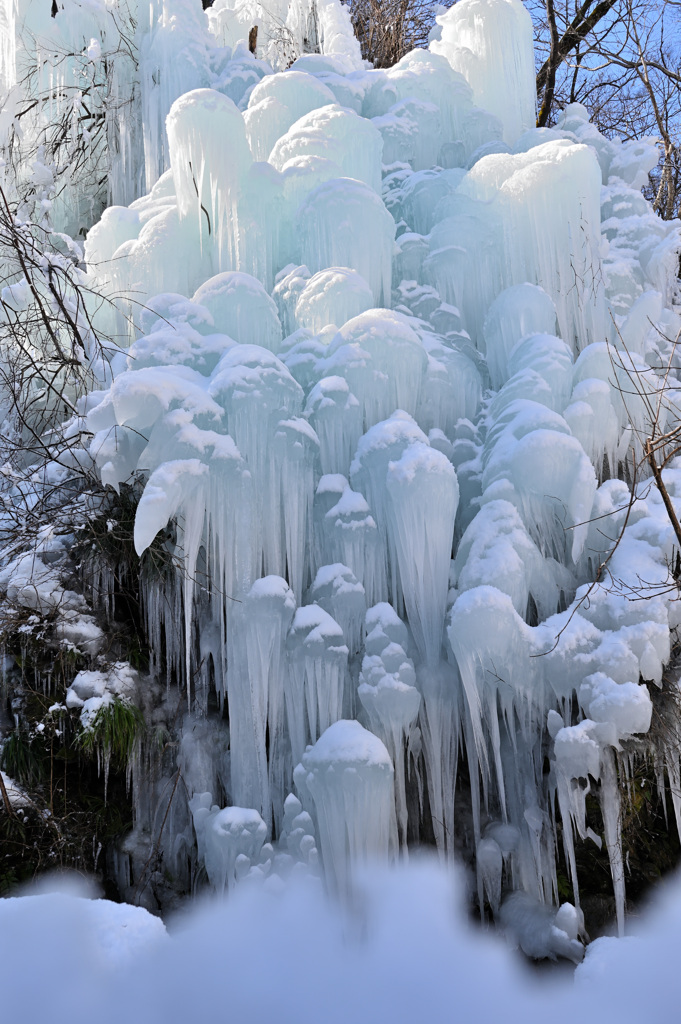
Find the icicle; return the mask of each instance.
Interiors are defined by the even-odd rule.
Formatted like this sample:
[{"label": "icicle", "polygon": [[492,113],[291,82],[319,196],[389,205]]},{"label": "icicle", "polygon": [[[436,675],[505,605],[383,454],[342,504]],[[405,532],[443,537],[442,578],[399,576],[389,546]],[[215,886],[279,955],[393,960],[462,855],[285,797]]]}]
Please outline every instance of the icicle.
[{"label": "icicle", "polygon": [[[239,254],[239,198],[252,161],[242,116],[232,101],[214,90],[198,89],[181,96],[173,105],[167,119],[170,158],[177,197],[180,221],[191,219],[197,237],[201,240],[201,251],[215,255],[214,271],[241,269]],[[221,143],[223,136],[230,139],[229,150],[225,150]]]},{"label": "icicle", "polygon": [[288,727],[294,765],[300,761],[308,743],[314,743],[329,726],[341,718],[345,675],[347,669],[348,651],[340,625],[318,605],[309,605],[297,609],[287,642],[291,666],[287,678],[286,701]]},{"label": "icicle", "polygon": [[285,747],[284,695],[286,688],[286,636],[293,620],[296,604],[292,590],[281,577],[269,576],[255,582],[232,618],[232,657],[228,670],[228,689],[231,761],[231,794],[235,803],[256,808],[269,828],[273,814],[277,826],[281,824],[286,787],[291,785],[286,773],[292,771]]},{"label": "icicle", "polygon": [[427,362],[426,354],[418,336],[404,315],[386,310],[368,310],[344,324],[329,346],[327,358],[321,363],[325,373],[343,376],[360,403],[365,430],[393,415],[396,409],[413,416],[417,409]]},{"label": "icicle", "polygon": [[306,751],[294,774],[297,788],[313,807],[326,875],[333,888],[345,895],[349,890],[354,869],[370,860],[387,860],[391,838],[391,824],[393,813],[393,768],[388,752],[381,741],[355,721],[340,720],[326,730],[314,746]]},{"label": "icicle", "polygon": [[[367,630],[371,627],[372,642],[369,648],[377,653],[364,655],[358,693],[361,702],[368,715],[372,730],[384,741],[395,769],[395,800],[400,842],[406,853],[408,815],[406,797],[405,768],[406,742],[416,721],[421,701],[420,695],[414,684],[416,680],[413,664],[399,644],[388,640],[392,629],[392,615],[382,625],[380,620],[374,625],[377,615],[384,606],[377,605],[368,614]],[[378,651],[384,637],[385,645]]]},{"label": "icicle", "polygon": [[392,597],[393,603],[398,607],[397,561],[388,524],[388,492],[386,482],[389,463],[398,460],[408,446],[414,442],[427,443],[427,437],[409,414],[399,409],[386,420],[370,428],[360,440],[350,470],[350,478],[353,488],[366,496],[378,531],[378,546],[376,570],[372,586],[364,579],[368,602],[374,604]]},{"label": "icicle", "polygon": [[624,933],[625,891],[624,866],[622,852],[622,842],[621,805],[618,776],[614,753],[611,747],[607,746],[603,750],[601,760],[601,779],[600,800],[603,819],[605,840],[609,858],[614,891],[618,932],[621,937]]},{"label": "icicle", "polygon": [[212,803],[211,793],[203,793],[191,798],[190,805],[200,850],[200,857],[204,862],[209,881],[218,894],[222,895],[226,888],[231,888],[257,859],[263,846],[267,831],[265,824],[255,810],[233,806],[222,809]]},{"label": "icicle", "polygon": [[362,634],[366,610],[366,601],[364,588],[351,570],[343,564],[337,563],[320,567],[309,592],[310,600],[324,608],[341,627],[351,658],[358,653],[362,644]]},{"label": "icicle", "polygon": [[[395,224],[376,192],[362,181],[351,178],[335,178],[320,185],[311,192],[299,210],[299,230],[300,260],[314,273],[333,267],[347,267],[361,275],[370,287],[375,305],[389,306],[391,299],[391,269],[392,249],[395,237]],[[358,228],[361,224],[363,242],[358,245]]]},{"label": "icicle", "polygon": [[391,539],[397,555],[401,587],[408,618],[419,652],[427,664],[435,665],[440,659],[455,519],[459,496],[456,474],[451,464],[442,453],[422,443],[414,443],[405,449],[399,460],[389,463],[387,476],[388,520]]},{"label": "icicle", "polygon": [[307,421],[301,418],[280,421],[274,435],[272,448],[281,490],[281,505],[284,529],[284,545],[288,578],[297,600],[302,600],[303,591],[308,581],[309,570],[307,536],[311,524],[314,489],[314,469],[319,450],[319,439]]},{"label": "icicle", "polygon": [[313,387],[307,399],[305,413],[319,437],[321,469],[323,474],[342,473],[348,475],[351,461],[363,430],[363,419],[361,406],[344,378],[340,376],[330,376],[322,379]]}]

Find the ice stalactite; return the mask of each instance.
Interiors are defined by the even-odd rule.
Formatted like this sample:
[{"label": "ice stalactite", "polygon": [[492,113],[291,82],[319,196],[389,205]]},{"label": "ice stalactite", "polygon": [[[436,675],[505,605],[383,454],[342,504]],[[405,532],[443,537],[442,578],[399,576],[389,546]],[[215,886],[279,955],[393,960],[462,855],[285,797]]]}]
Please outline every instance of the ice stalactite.
[{"label": "ice stalactite", "polygon": [[0,10],[0,61],[0,96],[4,98],[8,96],[16,81],[16,32],[17,0],[3,0]]},{"label": "ice stalactite", "polygon": [[304,805],[309,807],[316,821],[323,863],[329,884],[338,892],[348,893],[353,870],[371,860],[388,859],[394,811],[393,798],[393,767],[387,750],[379,738],[362,727],[357,721],[340,720],[327,729],[313,746],[305,752],[293,775]]},{"label": "ice stalactite", "polygon": [[362,647],[364,620],[366,612],[366,601],[364,588],[351,570],[343,564],[337,563],[323,566],[318,570],[309,593],[312,602],[318,604],[334,618],[341,627],[351,657],[355,656]]},{"label": "ice stalactite", "polygon": [[565,568],[554,560],[544,558],[530,537],[516,507],[506,500],[487,501],[465,531],[458,546],[452,569],[452,581],[460,593],[481,585],[489,584],[509,595],[518,614],[525,616],[531,598],[541,620],[556,612],[560,603],[561,590],[568,592],[574,585],[574,579]]},{"label": "ice stalactite", "polygon": [[[451,668],[441,664],[434,671],[423,668],[418,672],[418,686],[422,698],[418,721],[421,737],[433,832],[439,853],[450,857],[454,856],[455,832],[455,799],[462,734],[462,710],[458,680]],[[472,776],[471,786],[474,815],[479,797],[479,784],[476,776]],[[415,745],[415,753],[419,754],[418,741]]]},{"label": "ice stalactite", "polygon": [[[47,217],[53,228],[80,237],[101,214],[105,202],[130,203],[144,191],[144,158],[135,30],[136,0],[122,0],[114,12],[102,2],[84,5],[73,0],[65,0],[52,10],[51,5],[7,0],[0,7],[0,94],[3,108],[0,123],[0,144],[18,176],[13,185],[36,187],[41,217]],[[21,126],[21,143],[10,136]]]},{"label": "ice stalactite", "polygon": [[144,128],[144,147],[147,191],[151,190],[159,178],[170,166],[171,150],[166,132],[166,117],[175,101],[190,90],[206,87],[210,84],[208,49],[208,36],[197,6],[185,0],[151,0],[144,12],[140,4],[140,82],[142,98],[142,120]]},{"label": "ice stalactite", "polygon": [[[597,341],[605,331],[602,282],[600,275],[600,169],[592,149],[561,139],[536,146],[527,153],[493,155],[477,163],[462,182],[461,189],[464,194],[483,202],[498,198],[497,207],[502,226],[505,254],[497,266],[501,288],[528,281],[542,287],[555,303],[561,337],[576,352],[590,341]],[[556,222],[553,198],[557,188],[563,200],[560,222]]]},{"label": "ice stalactite", "polygon": [[[322,106],[299,118],[276,142],[269,157],[269,162],[278,170],[283,171],[290,161],[300,156],[316,156],[333,161],[340,170],[339,177],[344,180],[348,189],[350,180],[363,183],[375,193],[381,195],[381,163],[382,141],[379,133],[371,122],[352,111],[336,104]],[[323,267],[349,266],[344,260],[325,263]]]},{"label": "ice stalactite", "polygon": [[390,605],[380,603],[369,610],[366,617],[366,653],[363,660],[358,691],[359,698],[368,716],[372,731],[383,740],[393,763],[395,772],[395,804],[400,843],[406,850],[408,814],[406,797],[405,758],[408,754],[408,741],[418,716],[421,697],[415,685],[416,679],[413,663],[406,653],[407,633],[403,624],[395,615]]},{"label": "ice stalactite", "polygon": [[220,332],[232,338],[241,345],[258,345],[277,354],[282,338],[282,331],[275,304],[259,280],[244,272],[228,271],[216,275],[203,283],[193,295],[191,302],[209,314],[202,323],[198,325],[198,330],[205,335]]},{"label": "ice stalactite", "polygon": [[553,334],[556,328],[556,313],[554,304],[551,299],[541,288],[525,283],[513,286],[501,292],[490,306],[483,327],[486,357],[492,385],[496,389],[501,388],[509,378],[508,362],[512,349],[525,336],[537,333]]},{"label": "ice stalactite", "polygon": [[288,727],[294,766],[300,761],[309,743],[315,743],[326,729],[341,718],[349,652],[340,626],[319,604],[298,607],[286,642],[289,653],[289,670],[286,681],[286,703]]},{"label": "ice stalactite", "polygon": [[[581,554],[588,529],[587,525],[597,485],[595,473],[581,445],[570,433],[567,423],[545,406],[526,400],[516,400],[503,411],[487,434],[483,456],[482,489],[488,498],[507,498],[518,507],[526,527],[542,552],[564,562],[567,547],[567,557],[576,561]],[[560,450],[560,461],[555,460]]]},{"label": "ice stalactite", "polygon": [[[347,73],[362,66],[359,45],[353,33],[349,15],[344,7],[331,0],[297,0],[287,3],[276,0],[216,0],[206,11],[209,28],[219,46],[234,48],[247,42],[252,27],[257,27],[256,48],[257,55],[277,70],[288,68],[290,64],[294,70],[320,67],[325,71]],[[309,58],[317,57],[319,61],[309,64]]]},{"label": "ice stalactite", "polygon": [[249,97],[247,110],[243,114],[254,160],[264,161],[268,159],[275,144],[298,120],[312,111],[335,103],[335,96],[324,84],[312,76],[300,71],[293,71],[286,74],[268,75],[255,86]]},{"label": "ice stalactite", "polygon": [[483,313],[504,287],[500,280],[498,260],[503,247],[503,228],[497,204],[480,202],[476,197],[463,194],[456,190],[446,216],[432,225],[427,236],[429,250],[423,262],[424,283],[434,286],[443,301],[460,310],[463,326],[476,345],[480,346],[484,317]]},{"label": "ice stalactite", "polygon": [[427,437],[410,415],[398,409],[389,419],[374,425],[361,438],[350,469],[350,479],[353,487],[366,497],[377,527],[378,545],[377,561],[371,589],[365,580],[368,602],[372,604],[388,599],[390,594],[397,603],[398,587],[396,578],[397,564],[388,523],[388,493],[386,481],[390,461],[397,461],[411,444],[419,442],[427,444]]},{"label": "ice stalactite", "polygon": [[618,932],[621,936],[624,932],[625,898],[625,873],[622,844],[621,800],[614,753],[611,747],[606,747],[603,751],[601,786],[600,795],[604,826],[604,835],[609,858],[615,899]]},{"label": "ice stalactite", "polygon": [[[242,115],[229,98],[212,89],[198,89],[181,96],[172,106],[167,121],[169,152],[178,204],[180,222],[190,220],[200,241],[200,247],[213,271],[241,269],[239,225],[240,202],[247,174],[252,162]],[[230,139],[229,149],[225,151],[222,141],[223,136]]]},{"label": "ice stalactite", "polygon": [[[503,867],[503,857],[500,847],[493,838],[484,838],[476,845],[476,862],[478,874],[478,888],[483,888],[485,895],[491,906],[494,915],[498,915],[501,899],[501,891]],[[483,901],[479,899],[482,907]]]},{"label": "ice stalactite", "polygon": [[279,359],[267,350],[256,346],[240,346],[222,356],[211,379],[209,389],[214,399],[225,412],[227,425],[247,461],[256,504],[251,543],[257,568],[262,565],[267,573],[283,574],[285,570],[285,552],[281,520],[276,516],[270,517],[270,509],[280,510],[282,501],[281,484],[277,468],[269,458],[269,449],[282,418],[295,417],[302,409],[302,390]]},{"label": "ice stalactite", "polygon": [[[452,656],[459,672],[466,710],[465,718],[466,750],[472,778],[481,778],[486,805],[490,782],[493,776],[502,817],[506,819],[505,773],[503,767],[500,728],[512,730],[513,740],[517,721],[525,742],[530,741],[534,717],[542,705],[541,689],[533,685],[532,665],[526,652],[526,626],[517,614],[509,598],[494,587],[478,587],[459,596],[452,608],[447,631]],[[479,809],[473,808],[476,837],[480,835]]]},{"label": "ice stalactite", "polygon": [[327,374],[343,376],[360,404],[365,430],[382,420],[387,419],[398,408],[412,416],[416,413],[426,366],[425,352],[418,336],[404,316],[383,309],[366,311],[344,324],[327,349],[327,358],[319,365]]},{"label": "ice stalactite", "polygon": [[324,270],[314,275],[308,280],[300,294],[295,309],[296,321],[303,327],[319,332],[327,325],[334,324],[342,325],[373,307],[373,295],[366,281],[356,272],[344,267],[337,267]]},{"label": "ice stalactite", "polygon": [[[375,304],[389,306],[391,299],[391,262],[395,233],[395,224],[376,192],[361,180],[339,177],[327,181],[317,187],[307,197],[299,209],[300,257],[313,273],[335,266],[347,267],[355,271],[365,279],[371,290]],[[364,224],[367,243],[357,248],[353,224]]]},{"label": "ice stalactite", "polygon": [[[329,541],[333,534],[333,521],[327,520],[327,514],[338,502],[345,492],[350,488],[346,477],[339,473],[323,474],[316,488],[313,509],[314,538],[313,551],[314,572],[324,564],[324,556],[330,545]],[[341,564],[348,564],[359,580],[363,576],[364,557],[362,549],[361,567],[359,573],[356,568],[356,559]],[[362,497],[366,513],[368,513],[368,506]]]},{"label": "ice stalactite", "polygon": [[298,418],[280,421],[274,434],[272,449],[278,459],[278,471],[284,529],[283,550],[288,577],[297,600],[301,601],[304,588],[307,584],[310,569],[307,546],[308,532],[311,524],[314,487],[314,469],[319,449],[319,441],[315,432],[306,419]]},{"label": "ice stalactite", "polygon": [[587,717],[577,725],[564,726],[555,712],[548,725],[554,739],[558,799],[564,823],[568,823],[564,837],[567,859],[572,871],[575,896],[578,901],[578,885],[571,827],[573,823],[581,839],[590,836],[600,844],[600,839],[586,825],[585,799],[591,787],[591,779],[600,784],[598,791],[604,826],[604,837],[610,863],[615,898],[618,930],[623,934],[625,905],[625,875],[622,846],[620,775],[624,762],[617,761],[615,751],[621,750],[621,741],[634,734],[647,732],[651,723],[652,703],[646,686],[632,682],[616,682],[601,671],[585,678],[579,689],[579,702]]},{"label": "ice stalactite", "polygon": [[536,389],[538,383],[544,392],[543,400],[547,407],[562,413],[571,398],[573,378],[573,366],[572,355],[567,345],[554,335],[543,333],[531,333],[523,336],[513,348],[508,361],[509,379],[501,390],[500,394],[505,391],[520,398],[524,391],[527,397],[533,396],[532,384]]},{"label": "ice stalactite", "polygon": [[452,465],[443,454],[427,445],[416,443],[406,448],[399,459],[389,463],[386,482],[388,499],[388,530],[396,555],[402,595],[408,619],[420,654],[426,664],[432,667],[440,661],[442,642],[442,627],[446,607],[451,553],[459,494],[457,479]]},{"label": "ice stalactite", "polygon": [[217,805],[211,805],[211,793],[204,793],[194,797],[190,802],[197,839],[201,848],[202,858],[211,885],[221,894],[247,873],[253,862],[257,860],[267,834],[266,826],[256,811],[235,806],[220,809]]},{"label": "ice stalactite", "polygon": [[378,590],[385,578],[383,562],[384,555],[380,536],[374,519],[364,496],[350,487],[345,477],[340,474],[327,474],[320,479],[315,498],[315,563],[318,568],[324,564],[326,551],[337,562],[348,566],[363,585],[369,601]]},{"label": "ice stalactite", "polygon": [[[447,57],[453,68],[463,74],[473,91],[476,104],[500,117],[504,128],[504,139],[510,145],[535,124],[535,94],[532,20],[520,0],[506,0],[502,3],[483,0],[466,0],[459,5],[438,16],[437,21],[441,29],[441,41],[433,44],[433,51]],[[494,53],[495,73],[490,75],[488,62]]]},{"label": "ice stalactite", "polygon": [[272,296],[277,306],[281,323],[288,347],[292,346],[297,338],[313,338],[312,331],[308,330],[299,331],[295,312],[298,299],[311,276],[309,269],[305,266],[292,263],[286,263],[276,276]]},{"label": "ice stalactite", "polygon": [[423,379],[415,416],[422,428],[440,430],[447,436],[454,436],[459,420],[475,421],[478,417],[483,389],[480,371],[468,354],[430,334],[423,332],[420,337],[429,359]]},{"label": "ice stalactite", "polygon": [[360,403],[352,393],[346,378],[339,376],[324,377],[316,383],[308,395],[305,412],[316,432],[320,442],[320,461],[323,474],[348,473],[350,464],[363,431],[362,426],[363,417]]},{"label": "ice stalactite", "polygon": [[286,660],[286,638],[295,613],[296,603],[292,590],[281,577],[269,576],[256,581],[233,616],[230,666],[228,670],[228,697],[231,746],[231,795],[237,805],[256,808],[268,826],[274,820],[278,832],[282,821],[286,780],[292,769],[285,722]]},{"label": "ice stalactite", "polygon": [[[449,215],[432,228],[427,266],[429,278],[445,300],[462,308],[465,328],[478,343],[482,342],[484,318],[481,314],[508,287],[528,282],[542,287],[556,306],[560,335],[574,353],[603,336],[605,329],[602,280],[600,274],[600,170],[592,150],[586,146],[576,146],[563,138],[534,147],[526,153],[491,155],[478,161],[466,174],[453,197]],[[558,188],[564,197],[563,214],[560,224],[552,223],[554,190]],[[498,373],[494,361],[491,372]]]}]

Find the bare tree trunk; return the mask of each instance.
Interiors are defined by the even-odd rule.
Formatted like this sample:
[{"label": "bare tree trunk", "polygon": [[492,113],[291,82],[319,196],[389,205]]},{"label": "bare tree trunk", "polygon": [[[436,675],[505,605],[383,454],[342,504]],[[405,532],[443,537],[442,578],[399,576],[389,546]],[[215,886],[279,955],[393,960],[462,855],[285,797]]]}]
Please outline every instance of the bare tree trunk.
[{"label": "bare tree trunk", "polygon": [[553,0],[546,0],[546,7],[551,43],[545,89],[537,121],[537,127],[544,127],[549,119],[555,91],[556,72],[560,62],[559,51],[560,42],[557,28],[554,4]]}]

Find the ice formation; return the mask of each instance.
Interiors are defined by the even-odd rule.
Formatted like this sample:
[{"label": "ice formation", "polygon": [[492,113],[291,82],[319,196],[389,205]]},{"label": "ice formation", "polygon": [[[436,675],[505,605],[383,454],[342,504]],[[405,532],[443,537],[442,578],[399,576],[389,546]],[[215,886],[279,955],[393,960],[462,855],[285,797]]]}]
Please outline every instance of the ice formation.
[{"label": "ice formation", "polygon": [[[586,794],[599,794],[621,927],[625,904],[618,788],[631,765],[632,737],[645,737],[680,615],[667,587],[675,540],[660,493],[640,478],[631,494],[631,449],[645,437],[680,323],[672,283],[681,243],[678,223],[659,221],[638,190],[658,156],[651,144],[605,140],[577,103],[566,108],[553,129],[535,129],[531,22],[520,0],[463,0],[441,16],[430,51],[415,50],[387,71],[364,66],[344,8],[332,0],[284,5],[217,0],[206,14],[191,0],[156,0],[141,11],[136,41],[139,67],[120,62],[112,89],[135,89],[131,116],[108,107],[108,148],[89,157],[110,162],[108,209],[93,209],[84,249],[88,283],[117,293],[119,302],[92,311],[98,330],[115,334],[122,347],[70,425],[105,485],[139,491],[134,538],[138,554],[161,542],[178,570],[143,593],[153,676],[184,690],[189,709],[176,723],[186,795],[163,833],[169,865],[191,848],[219,892],[241,879],[323,869],[331,886],[347,891],[354,867],[370,857],[389,859],[427,835],[446,858],[459,848],[476,866],[480,911],[487,904],[524,947],[540,932],[544,948],[579,960],[579,896],[574,837],[595,837],[586,815]],[[46,40],[67,39],[77,65],[90,39],[112,47],[107,3],[62,0],[54,20],[29,3],[25,21],[3,32],[1,85]],[[84,610],[36,552],[15,558],[1,577],[13,601],[30,609],[45,603],[83,631]],[[106,698],[112,676],[81,673],[69,691],[71,707]],[[75,182],[61,194],[54,227],[75,233],[83,217]],[[154,827],[151,808],[164,780],[137,783],[138,834]],[[557,911],[557,821],[576,902]],[[671,741],[657,754],[659,782],[681,778],[678,753]],[[455,797],[465,763],[472,828],[460,832]],[[681,466],[672,462],[663,475],[673,501],[681,499]],[[638,393],[623,400],[622,387],[633,373]],[[253,26],[259,27],[256,56],[245,43]],[[645,579],[650,597],[631,602]]]},{"label": "ice formation", "polygon": [[341,891],[347,890],[350,883],[349,868],[377,859],[384,860],[388,857],[394,811],[393,794],[393,766],[385,746],[377,736],[363,728],[358,721],[337,720],[304,755],[294,774],[297,788],[316,818],[323,860],[330,883]]},{"label": "ice formation", "polygon": [[205,866],[209,881],[216,891],[221,894],[250,868],[251,862],[258,858],[268,829],[257,811],[234,806],[221,809],[216,805],[211,806],[211,793],[195,795],[190,802],[200,857]]},{"label": "ice formation", "polygon": [[[503,3],[486,0],[466,0],[438,17],[441,39],[433,44],[433,51],[447,57],[453,68],[463,74],[473,91],[475,103],[499,117],[503,125],[503,139],[509,145],[514,145],[522,133],[534,127],[535,114],[534,67],[532,38],[533,30],[530,15],[520,0],[507,0]],[[490,73],[490,60],[495,60],[494,74]]]}]

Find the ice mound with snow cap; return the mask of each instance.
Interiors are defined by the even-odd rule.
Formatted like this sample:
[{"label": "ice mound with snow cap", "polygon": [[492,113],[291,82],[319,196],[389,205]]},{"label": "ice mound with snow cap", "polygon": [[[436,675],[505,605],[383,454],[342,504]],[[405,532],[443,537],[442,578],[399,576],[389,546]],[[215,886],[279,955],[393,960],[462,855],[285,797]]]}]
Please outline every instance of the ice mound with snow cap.
[{"label": "ice mound with snow cap", "polygon": [[387,858],[391,837],[393,814],[393,766],[385,746],[377,736],[363,728],[357,721],[340,720],[326,730],[314,746],[308,748],[294,774],[298,789],[316,819],[321,845],[321,853],[330,883],[342,891],[348,887],[352,867],[375,858]]}]

